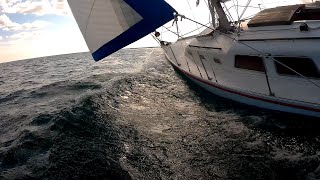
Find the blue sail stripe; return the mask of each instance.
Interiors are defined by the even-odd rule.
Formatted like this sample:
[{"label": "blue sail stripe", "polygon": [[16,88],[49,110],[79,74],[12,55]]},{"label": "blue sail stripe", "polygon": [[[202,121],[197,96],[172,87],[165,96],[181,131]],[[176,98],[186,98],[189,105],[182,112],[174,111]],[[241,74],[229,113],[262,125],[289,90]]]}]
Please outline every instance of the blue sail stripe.
[{"label": "blue sail stripe", "polygon": [[154,31],[159,27],[163,25],[173,19],[175,10],[163,0],[124,0],[127,4],[133,8],[143,19],[139,22],[131,27],[126,31],[121,34],[112,40],[105,44],[96,51],[92,53],[92,55],[95,61],[98,61],[109,55],[130,44],[140,39],[145,36]]}]

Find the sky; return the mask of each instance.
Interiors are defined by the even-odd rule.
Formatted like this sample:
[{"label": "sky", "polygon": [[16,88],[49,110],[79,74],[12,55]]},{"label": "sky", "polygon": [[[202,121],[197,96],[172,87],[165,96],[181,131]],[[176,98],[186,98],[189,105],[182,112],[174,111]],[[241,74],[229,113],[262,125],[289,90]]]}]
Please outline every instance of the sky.
[{"label": "sky", "polygon": [[[31,58],[54,55],[81,52],[87,52],[88,48],[74,19],[66,0],[0,0],[0,63],[4,62]],[[196,7],[196,0],[166,0],[171,5],[180,13],[185,15],[193,19],[196,19],[203,23],[209,22],[209,15],[205,1],[201,0],[199,6]],[[262,7],[265,8],[286,4],[292,4],[301,3],[302,0],[252,0],[251,6],[258,7],[260,3]],[[156,42],[149,35],[147,37],[129,46],[130,47],[142,47],[157,46]],[[188,32],[200,26],[185,20],[179,23],[179,29],[181,34]],[[158,30],[166,35],[164,38],[175,38],[174,34],[168,32],[163,28]],[[244,17],[250,14],[258,12],[258,8],[252,8],[252,10],[248,10]],[[238,0],[239,5],[245,5],[248,0]],[[236,4],[237,0],[231,0],[227,7],[232,7],[234,2]],[[165,25],[167,27],[171,27],[172,23]],[[241,8],[237,10],[241,12]],[[231,8],[231,11],[236,11]]]}]

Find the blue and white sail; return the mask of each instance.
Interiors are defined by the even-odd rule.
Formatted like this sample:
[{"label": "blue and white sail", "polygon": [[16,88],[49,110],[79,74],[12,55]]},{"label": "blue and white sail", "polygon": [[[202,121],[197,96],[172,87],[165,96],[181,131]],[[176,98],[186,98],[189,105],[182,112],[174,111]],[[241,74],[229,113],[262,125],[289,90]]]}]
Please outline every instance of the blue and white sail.
[{"label": "blue and white sail", "polygon": [[90,51],[91,51],[93,58],[97,61],[140,39],[145,36],[154,31],[161,26],[173,19],[175,10],[163,0],[68,0],[69,5]]}]

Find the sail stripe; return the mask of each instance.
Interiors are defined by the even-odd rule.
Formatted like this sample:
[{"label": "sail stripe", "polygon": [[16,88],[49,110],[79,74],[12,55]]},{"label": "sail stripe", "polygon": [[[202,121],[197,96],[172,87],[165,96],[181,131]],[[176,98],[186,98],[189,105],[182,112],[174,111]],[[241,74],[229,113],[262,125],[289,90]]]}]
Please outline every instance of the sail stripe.
[{"label": "sail stripe", "polygon": [[126,31],[121,34],[114,39],[104,45],[96,51],[92,53],[93,59],[97,61],[107,56],[128,45],[138,40],[147,35],[151,32],[155,31],[156,29],[174,18],[174,14],[175,10],[170,6],[161,0],[156,1],[156,0],[149,1],[149,0],[144,1],[142,0],[123,0],[127,3],[137,12],[144,18],[141,21],[134,25]]}]

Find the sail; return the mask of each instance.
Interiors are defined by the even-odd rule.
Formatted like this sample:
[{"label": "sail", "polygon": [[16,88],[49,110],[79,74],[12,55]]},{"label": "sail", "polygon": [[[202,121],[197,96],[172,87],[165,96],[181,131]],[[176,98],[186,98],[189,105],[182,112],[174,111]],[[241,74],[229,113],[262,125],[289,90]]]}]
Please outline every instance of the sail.
[{"label": "sail", "polygon": [[163,0],[68,0],[69,5],[80,29],[94,60],[98,61],[109,55],[147,35],[174,18],[174,14],[175,10]]}]

